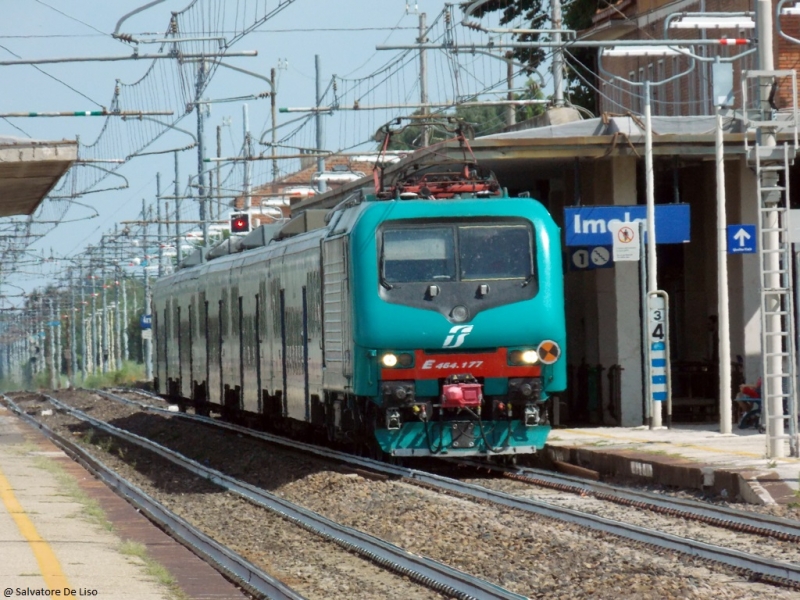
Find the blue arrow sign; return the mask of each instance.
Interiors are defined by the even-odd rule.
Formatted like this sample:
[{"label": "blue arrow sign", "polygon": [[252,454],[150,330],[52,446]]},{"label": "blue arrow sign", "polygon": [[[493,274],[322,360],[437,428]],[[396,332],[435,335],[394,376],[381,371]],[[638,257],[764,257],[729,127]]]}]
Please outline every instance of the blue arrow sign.
[{"label": "blue arrow sign", "polygon": [[729,254],[750,253],[755,253],[757,244],[756,225],[743,224],[745,225],[727,225],[727,245]]}]

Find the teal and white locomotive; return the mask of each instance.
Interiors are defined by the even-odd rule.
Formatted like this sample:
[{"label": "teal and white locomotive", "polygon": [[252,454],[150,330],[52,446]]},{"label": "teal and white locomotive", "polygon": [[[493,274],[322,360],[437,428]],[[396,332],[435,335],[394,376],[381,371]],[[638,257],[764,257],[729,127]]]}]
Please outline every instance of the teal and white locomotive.
[{"label": "teal and white locomotive", "polygon": [[261,246],[182,269],[156,282],[153,301],[157,391],[201,412],[216,410],[230,416],[256,416],[272,427],[307,431],[378,455],[403,456],[509,455],[531,453],[543,447],[550,429],[547,413],[548,399],[566,386],[564,297],[560,231],[543,205],[534,199],[508,197],[494,180],[471,164],[456,169],[433,166],[420,169],[389,194],[367,195],[361,191],[328,212],[320,227],[292,235],[292,223],[272,236],[259,229],[246,238],[261,237]]}]

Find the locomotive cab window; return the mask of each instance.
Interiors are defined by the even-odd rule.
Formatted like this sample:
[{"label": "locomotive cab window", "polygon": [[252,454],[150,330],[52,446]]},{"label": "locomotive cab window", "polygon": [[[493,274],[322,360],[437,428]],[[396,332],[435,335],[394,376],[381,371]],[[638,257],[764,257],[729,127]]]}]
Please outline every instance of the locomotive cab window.
[{"label": "locomotive cab window", "polygon": [[387,226],[383,228],[381,260],[381,271],[382,281],[388,284],[418,282],[474,281],[499,280],[529,280],[533,275],[533,237],[531,228],[526,222],[515,220],[469,222],[449,225],[439,223],[428,225],[420,223]]},{"label": "locomotive cab window", "polygon": [[389,283],[398,283],[428,281],[455,281],[456,275],[454,244],[455,231],[451,228],[431,227],[418,229],[404,228],[388,229],[384,230],[382,263],[383,279]]},{"label": "locomotive cab window", "polygon": [[490,225],[462,226],[458,228],[459,246],[460,279],[464,281],[479,280],[514,279],[527,279],[532,273],[531,246],[531,231],[524,225],[507,225]]}]

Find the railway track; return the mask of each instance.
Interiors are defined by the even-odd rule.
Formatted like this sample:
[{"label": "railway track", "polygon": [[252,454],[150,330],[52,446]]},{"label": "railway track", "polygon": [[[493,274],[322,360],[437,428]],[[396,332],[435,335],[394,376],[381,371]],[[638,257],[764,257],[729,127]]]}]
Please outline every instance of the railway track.
[{"label": "railway track", "polygon": [[[336,523],[302,507],[188,458],[157,443],[95,418],[52,397],[42,394],[56,409],[90,425],[95,429],[153,453],[207,481],[221,487],[282,518],[398,575],[445,596],[467,600],[473,599],[522,600],[523,596],[508,591],[501,587],[427,558],[411,554],[385,541]],[[253,590],[271,598],[303,598],[292,590],[293,596],[263,585]],[[36,423],[60,445],[70,445],[74,453],[88,454],[41,423]],[[222,564],[218,557],[223,548],[212,553],[195,544],[189,544],[213,564]],[[226,574],[244,582],[255,568],[248,564],[246,569],[237,571],[226,569]],[[4,396],[5,401],[14,412],[36,422],[9,398]],[[113,487],[134,488],[112,474]],[[273,586],[282,586],[289,592],[289,587],[261,572],[260,576],[271,582]],[[185,521],[180,527],[184,530],[193,530]],[[151,498],[147,500],[146,508],[156,504]],[[124,495],[128,498],[138,501],[139,495]],[[179,528],[169,526],[166,530],[171,531]],[[171,519],[181,520],[172,514]],[[161,507],[163,513],[170,512]]]},{"label": "railway track", "polygon": [[587,480],[577,477],[529,467],[505,467],[461,459],[457,464],[496,473],[511,480],[583,496],[589,495],[599,499],[623,505],[645,509],[653,512],[709,524],[732,531],[761,536],[787,542],[800,543],[800,522],[764,514],[738,510],[721,505],[712,504]]},{"label": "railway track", "polygon": [[[367,469],[388,476],[400,477],[429,487],[527,512],[562,520],[657,547],[676,551],[743,570],[752,578],[800,589],[800,561],[788,562],[682,537],[656,530],[617,521],[550,503],[426,472],[382,463],[252,430],[228,423],[181,413],[180,418],[210,421],[218,426],[284,446],[348,464],[355,468]],[[793,544],[800,542],[800,523],[786,519],[680,498],[583,480],[538,469],[500,467],[474,461],[458,461],[463,464],[495,472],[513,481],[545,487],[582,496],[590,495],[597,499],[680,519],[686,519],[734,532],[763,537]],[[110,393],[107,397],[134,404],[146,410],[170,411],[145,402],[138,402]],[[161,398],[137,390],[136,393],[155,403],[163,402]]]},{"label": "railway track", "polygon": [[[736,578],[742,581],[753,580],[769,581],[791,587],[796,587],[796,570],[794,565],[749,555],[745,553],[700,543],[677,536],[651,531],[647,528],[633,526],[610,519],[605,519],[526,498],[521,497],[518,492],[506,493],[473,483],[458,481],[426,472],[389,465],[305,444],[206,418],[174,412],[161,399],[135,394],[137,401],[114,394],[103,393],[106,398],[129,404],[128,412],[120,408],[115,421],[131,427],[135,421],[145,418],[145,413],[156,415],[158,420],[163,420],[162,431],[178,436],[177,424],[182,421],[203,423],[227,430],[236,435],[227,434],[231,445],[226,448],[228,453],[237,453],[238,445],[245,441],[245,437],[256,438],[281,446],[291,453],[302,451],[301,457],[312,454],[322,461],[340,465],[347,465],[348,472],[371,473],[376,477],[398,482],[414,483],[439,495],[439,500],[454,496],[481,501],[473,506],[486,513],[482,520],[492,520],[488,513],[503,509],[488,509],[490,505],[496,507],[501,506],[513,508],[515,513],[522,511],[526,514],[541,514],[559,522],[570,522],[599,531],[608,532],[655,547],[676,550],[688,556],[699,557],[707,561],[715,561],[733,567],[740,575]],[[603,550],[604,556],[617,554],[616,558],[627,563],[619,550]],[[535,527],[539,532],[539,525],[534,525],[535,521],[525,520],[520,512],[517,520],[528,523],[528,527]],[[405,492],[398,494],[397,485],[390,491],[399,502]],[[340,500],[331,495],[329,504],[340,504]],[[512,482],[526,489],[532,487],[526,483]],[[530,586],[514,591],[530,593]],[[503,479],[494,478],[482,483],[487,484]],[[270,453],[267,449],[256,450],[259,454]],[[741,590],[728,597],[741,597]],[[98,401],[96,407],[111,405]],[[587,575],[580,573],[580,580],[587,579]],[[525,526],[515,525],[515,530],[524,529]],[[499,582],[503,577],[488,578]],[[771,588],[774,593],[780,594],[777,588]],[[582,542],[589,540],[584,533]],[[722,597],[715,593],[708,597]],[[179,421],[165,420],[178,417]],[[458,499],[446,501],[453,504]],[[450,492],[442,496],[442,490]],[[132,396],[129,391],[124,396]],[[442,532],[437,535],[448,535]]]}]

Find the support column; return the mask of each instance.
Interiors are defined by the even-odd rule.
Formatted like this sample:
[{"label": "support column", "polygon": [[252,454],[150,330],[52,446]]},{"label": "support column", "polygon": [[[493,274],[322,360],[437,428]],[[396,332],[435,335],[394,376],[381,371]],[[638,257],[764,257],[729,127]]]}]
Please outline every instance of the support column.
[{"label": "support column", "polygon": [[[598,317],[597,325],[599,362],[603,367],[603,416],[607,415],[609,407],[614,400],[608,377],[609,369],[617,365],[621,366],[620,383],[619,426],[642,426],[644,416],[643,409],[641,327],[639,313],[640,307],[639,264],[635,262],[620,262],[610,269],[599,269],[595,271],[597,289]],[[631,205],[636,204],[636,157],[616,157],[597,165],[609,175],[603,180],[596,180],[596,190],[595,199],[603,199],[597,204]]]},{"label": "support column", "polygon": [[[729,260],[731,339],[731,353],[734,358],[738,355],[744,358],[744,380],[754,384],[761,375],[761,334],[760,311],[760,288],[758,254],[741,254]],[[757,195],[756,176],[743,157],[739,162],[736,177],[729,177],[735,184],[728,187],[728,204],[731,223],[758,225],[758,206],[753,200]]]}]

